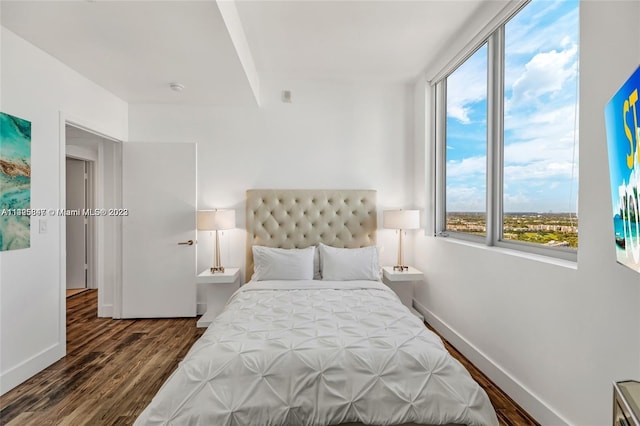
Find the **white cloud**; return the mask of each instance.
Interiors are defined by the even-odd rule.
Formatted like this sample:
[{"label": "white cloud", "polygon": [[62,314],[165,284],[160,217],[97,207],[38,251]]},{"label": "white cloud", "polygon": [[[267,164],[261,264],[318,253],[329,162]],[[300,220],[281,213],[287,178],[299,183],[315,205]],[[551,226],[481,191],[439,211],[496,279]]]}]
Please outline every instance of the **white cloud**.
[{"label": "white cloud", "polygon": [[514,180],[520,180],[530,182],[535,179],[542,179],[549,183],[548,179],[568,179],[573,174],[577,179],[577,166],[572,170],[574,161],[578,162],[578,145],[574,145],[577,131],[574,127],[575,108],[572,104],[566,106],[535,112],[528,116],[520,114],[510,116],[505,119],[505,127],[508,131],[504,149],[505,175],[505,181]]},{"label": "white cloud", "polygon": [[[555,17],[554,13],[564,0],[560,0],[556,2],[539,2],[536,6],[544,7],[534,15],[524,14],[519,14],[506,25],[505,43],[506,55],[507,60],[513,56],[525,55],[530,56],[537,52],[566,46],[567,40],[577,43],[575,28],[577,28],[579,19],[578,8],[573,8],[562,16]],[[552,26],[541,28],[540,24],[549,14],[554,14]],[[535,6],[532,4],[527,7]],[[559,40],[561,44],[557,45]]]},{"label": "white cloud", "polygon": [[[516,194],[510,194],[505,191],[504,196],[504,201],[506,205],[527,205],[531,201],[529,197],[526,195],[520,192]],[[512,210],[513,212],[513,209],[509,209]]]},{"label": "white cloud", "polygon": [[570,179],[572,172],[572,162],[559,162],[537,161],[535,162],[505,166],[504,171],[504,180],[509,183],[513,184],[517,181],[525,182],[528,187],[539,186],[544,186],[553,189],[551,186],[551,180],[556,179]]},{"label": "white cloud", "polygon": [[512,96],[509,100],[509,108],[514,108],[525,103],[535,102],[542,96],[548,94],[554,94],[560,92],[567,81],[576,77],[577,73],[577,45],[572,45],[566,49],[558,51],[554,50],[547,52],[536,54],[525,66],[524,73],[513,83],[512,90]]},{"label": "white cloud", "polygon": [[466,179],[476,176],[484,176],[486,169],[486,156],[478,156],[476,157],[468,157],[461,160],[453,160],[447,161],[446,171],[447,175],[457,180]]},{"label": "white cloud", "polygon": [[451,102],[448,104],[447,111],[448,116],[456,119],[465,124],[469,124],[471,121],[469,117],[470,108],[463,106],[464,100],[460,100],[457,102]]},{"label": "white cloud", "polygon": [[479,211],[486,211],[486,196],[485,189],[473,186],[469,186],[447,185],[447,191],[446,208],[448,212],[464,211],[462,212]]},{"label": "white cloud", "polygon": [[525,164],[535,162],[544,162],[548,163],[560,161],[561,162],[573,162],[573,148],[572,144],[564,143],[561,141],[558,142],[542,138],[524,142],[510,144],[504,148],[504,161],[506,165],[521,164]]},{"label": "white cloud", "polygon": [[505,115],[504,125],[506,131],[511,131],[516,141],[527,140],[538,138],[550,139],[556,141],[564,140],[568,139],[572,141],[574,132],[576,129],[576,118],[577,110],[572,98],[569,102],[557,103],[558,102],[545,105],[537,105],[536,109],[530,110],[525,113],[521,111],[511,111]]},{"label": "white cloud", "polygon": [[447,116],[454,118],[465,124],[471,123],[470,114],[472,104],[486,99],[487,95],[487,51],[484,46],[470,58],[447,78]]}]

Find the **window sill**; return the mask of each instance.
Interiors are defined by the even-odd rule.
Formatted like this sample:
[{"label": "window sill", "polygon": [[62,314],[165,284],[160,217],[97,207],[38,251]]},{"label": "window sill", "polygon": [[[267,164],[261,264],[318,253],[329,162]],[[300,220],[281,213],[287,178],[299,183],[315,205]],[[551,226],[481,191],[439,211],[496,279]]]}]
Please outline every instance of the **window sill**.
[{"label": "window sill", "polygon": [[461,245],[504,255],[517,257],[537,262],[540,262],[573,270],[577,270],[577,261],[568,260],[529,252],[505,247],[492,246],[488,246],[482,243],[460,239],[450,236],[448,237],[436,237],[437,240],[452,244]]}]

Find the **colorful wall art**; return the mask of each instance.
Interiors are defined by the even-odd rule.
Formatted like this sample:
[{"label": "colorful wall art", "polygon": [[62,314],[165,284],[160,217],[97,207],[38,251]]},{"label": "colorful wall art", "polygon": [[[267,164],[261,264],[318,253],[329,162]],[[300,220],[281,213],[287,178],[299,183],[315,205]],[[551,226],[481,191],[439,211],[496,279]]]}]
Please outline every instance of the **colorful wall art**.
[{"label": "colorful wall art", "polygon": [[30,247],[30,233],[31,167],[31,123],[26,120],[0,112],[0,251],[21,249]]},{"label": "colorful wall art", "polygon": [[608,146],[609,164],[613,210],[612,214],[615,233],[615,243],[618,262],[640,273],[640,98],[640,66],[635,71],[616,93],[605,108],[605,117]]}]

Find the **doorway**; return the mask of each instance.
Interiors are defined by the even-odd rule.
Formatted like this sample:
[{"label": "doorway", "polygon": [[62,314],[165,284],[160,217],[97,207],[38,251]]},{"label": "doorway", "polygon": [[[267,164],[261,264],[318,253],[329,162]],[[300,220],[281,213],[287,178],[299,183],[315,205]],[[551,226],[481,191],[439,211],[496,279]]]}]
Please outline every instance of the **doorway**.
[{"label": "doorway", "polygon": [[89,175],[92,168],[93,162],[66,156],[66,213],[65,217],[66,225],[66,282],[67,298],[95,287],[93,258],[90,254],[89,245],[89,221],[94,218],[84,215],[91,207],[94,194],[93,187],[89,181]]},{"label": "doorway", "polygon": [[91,290],[97,290],[98,307],[97,317],[117,317],[114,307],[114,292],[115,284],[119,278],[120,258],[119,254],[121,222],[119,218],[100,215],[94,212],[119,207],[121,203],[121,146],[119,142],[80,126],[65,121],[64,139],[65,143],[65,184],[65,248],[66,294]]}]

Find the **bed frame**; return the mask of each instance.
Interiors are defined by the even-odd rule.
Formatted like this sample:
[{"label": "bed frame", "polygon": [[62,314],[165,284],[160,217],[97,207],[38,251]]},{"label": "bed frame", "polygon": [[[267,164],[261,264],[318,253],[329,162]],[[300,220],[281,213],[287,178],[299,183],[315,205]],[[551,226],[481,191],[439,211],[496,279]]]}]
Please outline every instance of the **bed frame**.
[{"label": "bed frame", "polygon": [[246,279],[249,280],[253,274],[253,261],[252,246],[257,245],[280,248],[303,248],[322,243],[336,247],[357,248],[376,244],[377,215],[376,206],[376,190],[305,190],[253,189],[246,192],[246,223],[247,233],[246,256]]}]

